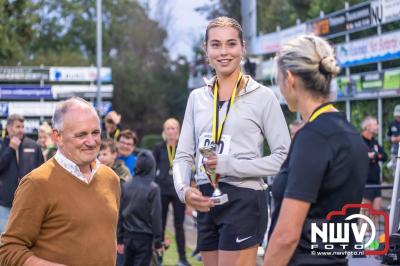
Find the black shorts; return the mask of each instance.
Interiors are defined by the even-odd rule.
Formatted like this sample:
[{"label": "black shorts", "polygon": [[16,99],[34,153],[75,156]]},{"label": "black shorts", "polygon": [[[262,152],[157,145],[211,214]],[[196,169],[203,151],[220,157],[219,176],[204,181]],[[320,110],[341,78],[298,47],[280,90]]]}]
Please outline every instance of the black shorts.
[{"label": "black shorts", "polygon": [[[264,190],[256,190],[238,187],[220,182],[219,187],[222,192],[228,194],[229,201],[227,203],[213,207],[209,212],[198,212],[197,220],[198,228],[197,247],[199,251],[232,250],[241,250],[252,246],[261,244],[267,227],[268,218],[267,213],[267,192]],[[206,196],[211,196],[213,189],[210,184],[200,185],[200,191]]]},{"label": "black shorts", "polygon": [[379,189],[365,189],[364,192],[363,198],[367,199],[372,202],[375,198],[380,197],[381,197],[381,190]]}]

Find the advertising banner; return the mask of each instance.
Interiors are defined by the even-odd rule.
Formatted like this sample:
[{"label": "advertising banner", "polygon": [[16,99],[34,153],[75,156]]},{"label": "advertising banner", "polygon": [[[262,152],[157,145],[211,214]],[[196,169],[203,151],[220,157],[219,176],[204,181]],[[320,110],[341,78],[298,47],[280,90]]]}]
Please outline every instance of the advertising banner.
[{"label": "advertising banner", "polygon": [[385,71],[384,76],[384,85],[383,87],[385,90],[400,89],[400,70],[388,70],[390,71]]},{"label": "advertising banner", "polygon": [[400,19],[400,0],[376,0],[371,2],[371,20],[375,23],[381,23],[383,24],[392,22]]},{"label": "advertising banner", "polygon": [[349,30],[353,30],[366,27],[368,26],[372,26],[371,19],[371,15],[370,11],[371,7],[369,3],[368,5],[363,6],[352,10],[347,12],[346,15],[346,29]]},{"label": "advertising banner", "polygon": [[[97,71],[96,67],[50,67],[49,73],[50,77],[50,81],[65,82],[95,82],[97,79]],[[112,80],[111,72],[111,68],[102,67],[100,74],[102,82],[111,82]]]},{"label": "advertising banner", "polygon": [[362,85],[362,89],[365,90],[376,90],[383,89],[383,74],[381,73],[375,72],[377,73],[371,73],[362,75],[361,77]]},{"label": "advertising banner", "polygon": [[19,114],[28,117],[47,116],[51,116],[53,115],[55,106],[57,102],[29,102],[23,101],[25,102],[9,102],[8,106],[9,110],[8,109],[9,114]]},{"label": "advertising banner", "polygon": [[41,69],[37,67],[32,68],[26,67],[0,67],[0,81],[33,81],[48,80],[49,78],[49,70],[47,69]]},{"label": "advertising banner", "polygon": [[[52,89],[52,94],[54,99],[66,98],[76,96],[85,98],[89,98],[96,97],[97,87],[94,85],[53,85],[51,91]],[[101,96],[105,98],[111,98],[112,96],[113,89],[113,85],[102,85],[101,88]]]},{"label": "advertising banner", "polygon": [[41,87],[40,85],[18,85],[0,84],[0,99],[52,99],[51,86],[45,86]]},{"label": "advertising banner", "polygon": [[306,24],[302,23],[304,24],[297,25],[280,31],[259,36],[257,39],[255,47],[255,54],[263,54],[274,53],[279,49],[281,45],[285,43],[290,39],[295,37],[306,33]]},{"label": "advertising banner", "polygon": [[400,58],[400,31],[396,31],[378,36],[362,39],[353,42],[341,44],[336,45],[336,54],[338,62],[341,67],[347,67],[362,64],[366,64],[375,62],[380,61]]}]

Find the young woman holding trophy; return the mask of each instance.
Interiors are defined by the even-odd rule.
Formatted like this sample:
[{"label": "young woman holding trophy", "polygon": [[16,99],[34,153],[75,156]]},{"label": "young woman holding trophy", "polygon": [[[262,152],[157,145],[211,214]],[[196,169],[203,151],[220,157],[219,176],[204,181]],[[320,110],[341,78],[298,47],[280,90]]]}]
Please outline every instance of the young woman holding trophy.
[{"label": "young woman holding trophy", "polygon": [[[290,142],[288,130],[281,108],[273,92],[255,81],[249,76],[242,74],[240,64],[245,52],[241,26],[233,18],[219,17],[210,22],[206,31],[204,49],[210,64],[215,70],[216,76],[203,87],[194,90],[189,97],[173,167],[175,188],[181,200],[198,210],[198,248],[202,254],[204,265],[254,265],[258,246],[264,235],[267,223],[267,206],[265,188],[263,177],[274,175],[278,172],[287,155]],[[193,165],[196,169],[195,177],[198,188],[190,187],[190,178]],[[272,153],[264,157],[262,152],[265,139]]]}]

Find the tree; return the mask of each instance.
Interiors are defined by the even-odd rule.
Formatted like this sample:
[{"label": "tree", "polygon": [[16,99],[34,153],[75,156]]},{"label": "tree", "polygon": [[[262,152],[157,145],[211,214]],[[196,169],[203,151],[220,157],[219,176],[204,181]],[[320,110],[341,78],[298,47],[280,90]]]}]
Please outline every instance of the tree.
[{"label": "tree", "polygon": [[17,0],[13,1],[7,0],[0,0],[0,60],[1,64],[16,65],[27,55],[23,52],[29,49],[30,44],[36,33],[36,29],[34,26],[38,19],[34,12],[38,6],[31,1],[23,0]]},{"label": "tree", "polygon": [[241,9],[240,0],[220,0],[215,2],[198,7],[196,10],[198,12],[206,15],[207,19],[213,19],[220,16],[226,16],[231,17],[235,19],[240,23],[241,23]]}]

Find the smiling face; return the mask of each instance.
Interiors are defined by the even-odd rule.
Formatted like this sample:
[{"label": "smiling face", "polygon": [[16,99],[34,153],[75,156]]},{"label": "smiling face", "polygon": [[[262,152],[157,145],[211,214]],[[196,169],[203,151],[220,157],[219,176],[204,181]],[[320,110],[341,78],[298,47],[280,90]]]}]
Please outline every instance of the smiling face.
[{"label": "smiling face", "polygon": [[209,29],[208,33],[207,42],[205,45],[205,50],[207,55],[209,59],[210,64],[216,71],[217,75],[228,76],[234,72],[240,70],[240,62],[244,54],[245,49],[243,44],[239,36],[239,31],[233,27],[227,26],[221,27],[214,27]]},{"label": "smiling face", "polygon": [[59,131],[54,128],[53,136],[58,147],[61,153],[80,167],[89,166],[96,158],[98,154],[101,140],[100,137],[100,125],[98,117],[95,111],[85,106],[75,106],[70,108],[64,116],[63,128]]}]

